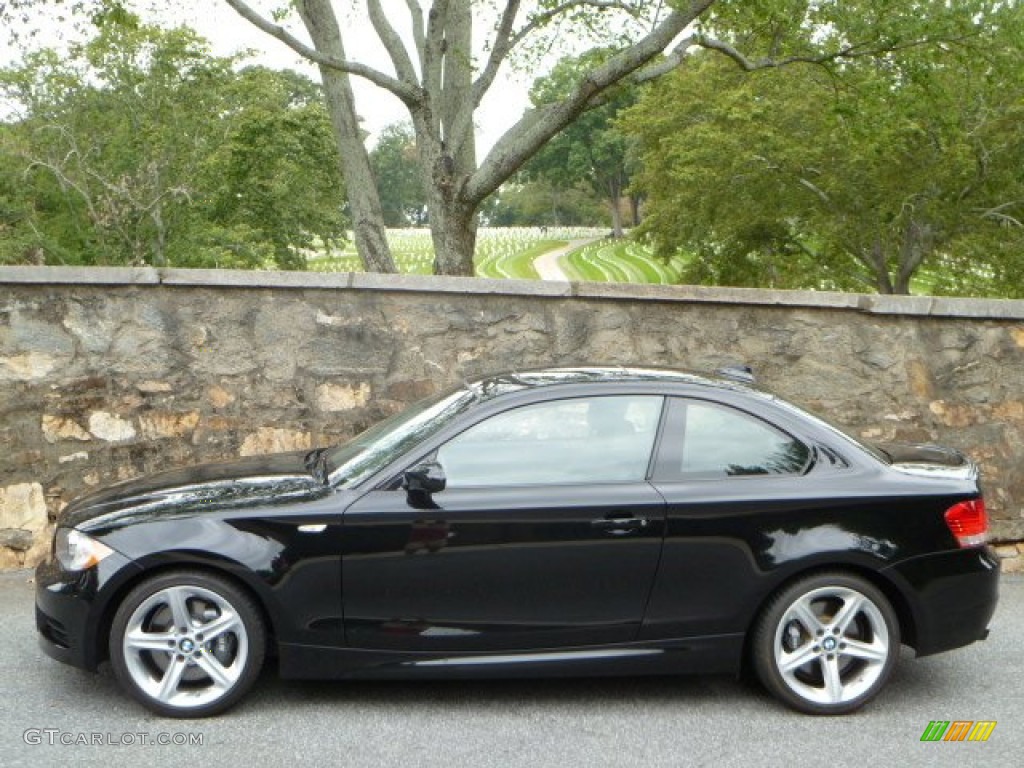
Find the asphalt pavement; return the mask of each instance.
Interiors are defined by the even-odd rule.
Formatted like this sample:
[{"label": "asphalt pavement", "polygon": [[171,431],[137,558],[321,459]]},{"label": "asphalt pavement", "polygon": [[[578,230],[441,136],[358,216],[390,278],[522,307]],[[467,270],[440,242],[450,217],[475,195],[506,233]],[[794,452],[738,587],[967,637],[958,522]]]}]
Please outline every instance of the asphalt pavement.
[{"label": "asphalt pavement", "polygon": [[[863,711],[846,717],[814,718],[787,711],[753,685],[719,677],[552,680],[545,681],[300,683],[279,681],[269,669],[243,703],[219,719],[169,720],[152,715],[121,694],[109,670],[94,675],[53,662],[36,647],[30,573],[0,574],[0,766],[256,766],[471,766],[475,768],[522,766],[748,766],[881,768],[885,766],[1022,766],[1024,752],[1024,577],[1003,577],[1000,603],[989,640],[951,653],[916,660],[907,648],[888,688]],[[923,731],[931,720],[997,721],[988,742],[920,742]]]}]

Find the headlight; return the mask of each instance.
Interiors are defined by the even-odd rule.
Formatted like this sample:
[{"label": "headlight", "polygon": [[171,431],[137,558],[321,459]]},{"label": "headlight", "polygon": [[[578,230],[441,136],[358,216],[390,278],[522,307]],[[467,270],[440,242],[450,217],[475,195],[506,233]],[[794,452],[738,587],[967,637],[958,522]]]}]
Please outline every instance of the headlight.
[{"label": "headlight", "polygon": [[110,548],[93,538],[75,529],[63,528],[58,528],[55,539],[55,554],[62,567],[68,571],[78,571],[91,568],[113,552]]}]

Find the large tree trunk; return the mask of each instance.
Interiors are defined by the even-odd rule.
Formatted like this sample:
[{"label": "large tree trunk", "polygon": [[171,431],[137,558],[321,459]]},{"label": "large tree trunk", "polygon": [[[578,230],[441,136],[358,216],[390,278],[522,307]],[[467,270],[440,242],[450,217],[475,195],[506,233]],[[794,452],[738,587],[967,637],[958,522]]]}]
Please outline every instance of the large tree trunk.
[{"label": "large tree trunk", "polygon": [[615,199],[609,199],[608,202],[610,209],[612,224],[612,236],[615,238],[622,238],[624,234],[623,224],[619,200]]},{"label": "large tree trunk", "polygon": [[911,293],[910,288],[910,275],[905,275],[899,274],[893,288],[893,294],[908,295]]},{"label": "large tree trunk", "polygon": [[878,292],[882,294],[890,294],[894,292],[884,245],[880,236],[876,235],[874,241],[862,260],[872,271]]},{"label": "large tree trunk", "polygon": [[427,197],[427,208],[434,252],[434,274],[470,276],[475,274],[474,259],[478,220],[477,213],[478,207],[462,200],[459,191],[464,184],[465,174],[459,174],[457,161],[452,157],[446,144],[438,138],[430,106],[413,112],[413,123],[417,138],[417,149]]},{"label": "large tree trunk", "polygon": [[450,200],[436,199],[430,207],[432,239],[435,251],[434,274],[441,275],[473,276],[475,272],[474,258],[477,236],[477,213],[475,209]]},{"label": "large tree trunk", "polygon": [[896,276],[894,291],[899,294],[909,294],[911,281],[914,275],[927,256],[933,251],[935,242],[935,231],[931,225],[911,219],[906,226],[899,256],[899,266]]},{"label": "large tree trunk", "polygon": [[473,80],[472,57],[465,52],[472,51],[473,30],[471,0],[449,0],[448,21],[445,34],[446,50],[444,61],[444,85],[441,97],[442,141],[452,155],[460,184],[476,170],[475,132],[472,119],[474,108],[472,101],[472,84]]},{"label": "large tree trunk", "polygon": [[879,293],[885,295],[890,295],[895,293],[895,291],[888,271],[883,269],[875,274],[876,286]]},{"label": "large tree trunk", "polygon": [[471,276],[475,274],[474,258],[477,232],[479,202],[468,202],[463,194],[467,181],[476,169],[475,133],[471,117],[473,112],[471,62],[464,52],[472,48],[472,14],[470,0],[449,0],[446,15],[431,20],[435,24],[443,24],[442,44],[428,51],[425,79],[427,85],[424,104],[411,109],[423,182],[427,193],[427,207],[435,255],[434,273],[440,275]]},{"label": "large tree trunk", "polygon": [[630,208],[631,212],[631,227],[638,227],[641,223],[641,217],[640,210],[641,200],[639,196],[635,194],[631,194],[629,197]]},{"label": "large tree trunk", "polygon": [[449,0],[445,38],[447,45],[444,61],[444,87],[441,100],[441,122],[440,163],[434,165],[434,188],[438,193],[432,212],[432,237],[435,249],[435,274],[473,276],[475,272],[474,260],[478,221],[478,205],[469,205],[462,199],[462,190],[467,180],[477,168],[472,97],[473,74],[471,57],[464,53],[472,50],[473,26],[471,0]]},{"label": "large tree trunk", "polygon": [[607,187],[607,200],[610,210],[612,222],[612,236],[616,238],[622,238],[624,235],[623,224],[621,212],[621,186],[617,178],[613,177],[608,180]]},{"label": "large tree trunk", "polygon": [[153,249],[153,265],[160,267],[167,266],[166,251],[166,227],[163,220],[162,213],[162,202],[158,199],[154,204],[150,211],[150,218],[155,228],[155,239]]},{"label": "large tree trunk", "polygon": [[922,263],[935,249],[936,235],[931,225],[910,219],[902,234],[902,241],[896,254],[897,262],[895,269],[890,266],[890,255],[882,238],[877,236],[863,261],[873,272],[877,289],[880,294],[895,295],[908,295],[913,277]]},{"label": "large tree trunk", "polygon": [[[340,155],[341,166],[351,213],[356,247],[366,270],[376,272],[398,272],[387,242],[382,210],[369,159],[364,143],[348,74],[336,69],[320,65],[326,103]],[[337,21],[330,0],[297,0],[296,7],[317,50],[340,60],[345,59],[345,52]]]}]

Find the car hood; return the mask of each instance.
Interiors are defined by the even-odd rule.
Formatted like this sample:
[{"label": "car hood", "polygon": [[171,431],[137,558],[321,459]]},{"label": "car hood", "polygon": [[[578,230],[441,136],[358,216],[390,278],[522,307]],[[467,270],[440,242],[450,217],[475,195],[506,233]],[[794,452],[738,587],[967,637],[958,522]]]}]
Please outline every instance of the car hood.
[{"label": "car hood", "polygon": [[936,445],[928,444],[889,443],[876,445],[888,458],[893,469],[909,474],[946,477],[961,479],[969,479],[977,476],[978,472],[977,466],[962,453],[956,450]]},{"label": "car hood", "polygon": [[189,515],[258,503],[279,503],[322,495],[330,490],[307,471],[304,460],[306,451],[247,458],[231,462],[201,465],[163,472],[115,484],[77,499],[61,513],[60,525],[89,530],[108,527],[153,516]]}]

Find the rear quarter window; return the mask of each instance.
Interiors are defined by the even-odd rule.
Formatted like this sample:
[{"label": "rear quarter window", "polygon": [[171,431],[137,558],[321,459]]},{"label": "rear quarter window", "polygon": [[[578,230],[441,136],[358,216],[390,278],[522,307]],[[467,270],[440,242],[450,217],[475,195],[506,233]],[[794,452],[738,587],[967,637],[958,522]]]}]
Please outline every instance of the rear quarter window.
[{"label": "rear quarter window", "polygon": [[810,464],[812,452],[809,447],[784,431],[759,418],[734,408],[706,401],[677,399],[672,402],[672,410],[662,442],[663,448],[658,474],[662,479],[695,480],[778,475],[796,475],[804,473]]}]

